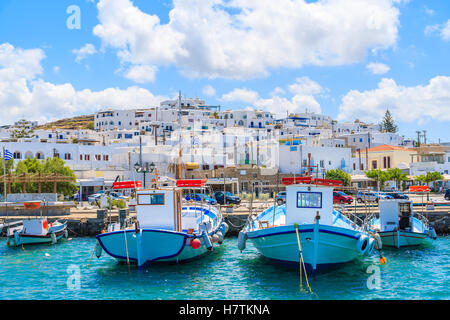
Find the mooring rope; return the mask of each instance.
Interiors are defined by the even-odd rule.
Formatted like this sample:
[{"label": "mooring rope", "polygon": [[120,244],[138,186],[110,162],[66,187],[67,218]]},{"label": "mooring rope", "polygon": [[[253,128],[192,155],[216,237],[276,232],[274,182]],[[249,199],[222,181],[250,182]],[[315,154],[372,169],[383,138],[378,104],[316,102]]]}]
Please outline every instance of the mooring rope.
[{"label": "mooring rope", "polygon": [[87,267],[89,268],[90,265],[93,257],[93,255],[95,251],[98,241],[96,241],[91,255],[89,263]]},{"label": "mooring rope", "polygon": [[299,253],[300,273],[300,290],[303,291],[302,278],[302,265],[305,274],[305,278],[306,280],[307,286],[311,294],[314,294],[309,284],[308,278],[307,276],[306,269],[302,253],[302,249],[300,240],[299,235],[298,228],[298,224],[294,224],[296,231],[297,240],[298,244]]},{"label": "mooring rope", "polygon": [[128,270],[130,273],[130,269],[129,256],[127,244],[126,229],[124,229],[124,234],[125,242],[126,250],[127,260]]}]

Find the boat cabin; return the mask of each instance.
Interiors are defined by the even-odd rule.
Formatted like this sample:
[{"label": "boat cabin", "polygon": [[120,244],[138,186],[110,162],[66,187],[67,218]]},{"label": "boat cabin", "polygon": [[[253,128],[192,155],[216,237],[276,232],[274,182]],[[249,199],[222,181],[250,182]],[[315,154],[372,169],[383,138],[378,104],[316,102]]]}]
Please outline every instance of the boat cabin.
[{"label": "boat cabin", "polygon": [[138,190],[136,193],[137,204],[136,209],[138,222],[141,228],[153,228],[177,231],[181,231],[181,217],[182,195],[181,190],[174,188],[169,189],[154,189]]},{"label": "boat cabin", "polygon": [[380,231],[383,232],[392,231],[397,229],[402,230],[411,230],[413,221],[412,222],[413,214],[413,206],[412,201],[408,200],[398,199],[390,199],[386,200],[379,200],[379,209]]},{"label": "boat cabin", "polygon": [[318,186],[312,184],[308,185],[286,185],[286,224],[292,224],[296,223],[301,224],[314,224],[316,215],[318,212],[320,216],[320,224],[327,224],[331,225],[333,222],[333,187],[327,186]]}]

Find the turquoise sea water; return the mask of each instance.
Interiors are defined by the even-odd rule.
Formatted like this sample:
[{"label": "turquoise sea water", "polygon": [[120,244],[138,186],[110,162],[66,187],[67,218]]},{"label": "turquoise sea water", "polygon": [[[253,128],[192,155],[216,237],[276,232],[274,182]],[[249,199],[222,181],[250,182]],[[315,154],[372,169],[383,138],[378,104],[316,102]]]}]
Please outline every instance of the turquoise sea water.
[{"label": "turquoise sea water", "polygon": [[[5,239],[0,241],[0,299],[161,299],[165,300],[182,299],[339,299],[450,299],[450,236],[439,237],[431,247],[395,249],[384,249],[383,254],[388,260],[387,265],[379,266],[377,255],[369,256],[344,265],[336,270],[320,273],[313,279],[309,278],[311,287],[316,295],[300,292],[298,271],[272,263],[260,255],[249,241],[246,249],[242,254],[237,248],[237,238],[227,238],[222,246],[202,258],[180,265],[158,265],[139,270],[134,266],[120,265],[112,258],[103,253],[100,259],[93,257],[90,267],[87,267],[95,242],[95,238],[75,238],[71,240],[63,240],[55,245],[41,245],[22,248],[7,248]],[[377,275],[379,269],[380,288],[372,288],[378,283],[370,280]]]}]

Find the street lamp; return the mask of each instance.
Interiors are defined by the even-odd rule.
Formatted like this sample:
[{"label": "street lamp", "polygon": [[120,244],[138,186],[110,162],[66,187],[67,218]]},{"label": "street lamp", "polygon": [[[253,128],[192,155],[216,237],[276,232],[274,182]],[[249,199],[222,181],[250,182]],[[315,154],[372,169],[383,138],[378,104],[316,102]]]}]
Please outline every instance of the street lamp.
[{"label": "street lamp", "polygon": [[144,187],[145,189],[146,183],[146,179],[145,174],[148,173],[153,173],[155,169],[156,165],[153,162],[149,164],[147,162],[145,166],[143,166],[139,163],[135,163],[134,167],[136,172],[139,173],[143,173]]}]

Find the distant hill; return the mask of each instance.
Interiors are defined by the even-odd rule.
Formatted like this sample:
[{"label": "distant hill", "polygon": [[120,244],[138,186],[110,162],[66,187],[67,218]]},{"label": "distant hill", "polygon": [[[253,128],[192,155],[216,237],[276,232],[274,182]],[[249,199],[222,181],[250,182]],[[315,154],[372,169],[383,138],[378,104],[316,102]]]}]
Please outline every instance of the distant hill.
[{"label": "distant hill", "polygon": [[61,129],[74,129],[72,130],[81,129],[94,129],[94,115],[85,115],[83,116],[79,116],[71,118],[62,119],[57,121],[52,122],[36,127],[36,129],[47,130],[51,130],[52,128]]}]

